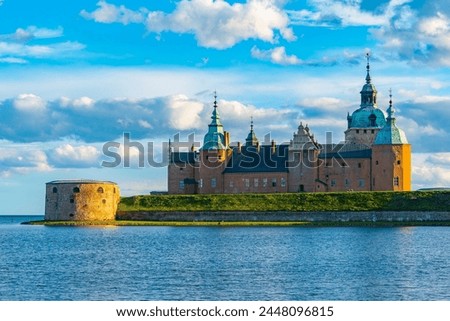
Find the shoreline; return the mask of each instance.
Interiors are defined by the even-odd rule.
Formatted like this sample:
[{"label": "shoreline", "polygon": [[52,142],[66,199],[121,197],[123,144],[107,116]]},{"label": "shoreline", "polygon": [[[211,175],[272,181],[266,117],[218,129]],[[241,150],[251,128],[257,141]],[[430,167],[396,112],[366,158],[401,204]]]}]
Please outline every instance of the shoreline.
[{"label": "shoreline", "polygon": [[226,221],[228,222],[220,221],[138,221],[116,220],[114,221],[32,221],[20,223],[24,225],[30,225],[54,227],[110,227],[131,226],[140,227],[138,226],[183,227],[301,227],[305,228],[310,227],[409,227],[432,226],[439,226],[446,227],[450,226],[450,221],[378,221],[374,222],[362,221],[342,221],[338,222],[328,221],[313,222],[303,221],[292,221],[288,222],[284,221]]}]

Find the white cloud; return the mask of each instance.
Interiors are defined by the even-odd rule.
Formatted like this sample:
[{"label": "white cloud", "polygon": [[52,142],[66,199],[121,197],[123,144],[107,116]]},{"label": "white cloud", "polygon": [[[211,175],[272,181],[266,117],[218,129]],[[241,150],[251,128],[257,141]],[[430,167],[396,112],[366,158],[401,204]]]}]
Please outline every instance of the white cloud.
[{"label": "white cloud", "polygon": [[4,58],[0,58],[0,63],[15,64],[27,64],[28,62],[28,61],[22,58],[10,57],[2,57]]},{"label": "white cloud", "polygon": [[[52,42],[49,40],[53,39],[63,37],[63,28],[59,27],[55,29],[41,28],[34,26],[30,26],[24,29],[19,27],[13,34],[6,34],[0,35],[0,63],[20,64],[29,63],[28,59],[58,59],[72,57],[84,50],[86,46],[80,43],[75,41]],[[28,43],[33,40],[37,41],[46,40],[44,44],[35,43],[31,44]]]},{"label": "white cloud", "polygon": [[46,102],[40,97],[33,94],[21,94],[14,100],[13,104],[16,109],[20,111],[31,112],[41,112],[45,110],[46,106]]},{"label": "white cloud", "polygon": [[76,146],[67,143],[56,148],[48,152],[52,164],[58,167],[97,167],[100,163],[99,159],[100,155],[100,151],[96,147],[87,145],[82,145]]},{"label": "white cloud", "polygon": [[309,2],[313,9],[311,10],[304,9],[296,11],[290,11],[288,12],[293,24],[308,26],[321,26],[325,27],[344,26],[378,26],[386,24],[388,17],[384,14],[376,15],[372,13],[361,10],[361,0],[310,0]]},{"label": "white cloud", "polygon": [[450,187],[450,153],[439,153],[432,155],[428,154],[416,153],[413,154],[412,179],[414,188],[418,189],[419,188],[444,187]]},{"label": "white cloud", "polygon": [[102,0],[97,3],[98,9],[90,13],[85,10],[80,11],[81,16],[89,20],[93,20],[97,22],[106,23],[111,23],[116,22],[121,23],[125,25],[132,23],[143,23],[147,12],[146,8],[139,11],[135,11],[127,9],[124,5],[116,6],[108,3]]},{"label": "white cloud", "polygon": [[[209,48],[222,49],[229,48],[242,41],[250,39],[257,39],[272,43],[276,43],[278,36],[290,41],[295,40],[293,30],[288,26],[289,20],[287,15],[278,5],[278,1],[272,0],[250,0],[245,3],[238,3],[230,4],[225,1],[203,0],[182,0],[177,3],[174,11],[170,13],[159,11],[148,11],[145,24],[148,31],[157,33],[168,32],[193,34],[200,46]],[[122,6],[116,6],[103,1],[96,3],[100,8],[91,13],[84,10],[80,14],[87,19],[93,19],[98,22],[109,23],[115,22],[124,24],[131,23],[141,23],[143,15],[147,10],[132,11]]]},{"label": "white cloud", "polygon": [[85,96],[78,99],[75,99],[72,104],[74,107],[79,108],[88,108],[93,106],[95,102],[96,101],[88,97]]},{"label": "white cloud", "polygon": [[448,96],[439,96],[425,95],[421,95],[423,96],[415,97],[413,102],[422,104],[425,103],[449,103],[450,101],[450,97]]},{"label": "white cloud", "polygon": [[14,174],[26,174],[32,172],[44,172],[52,170],[48,163],[47,156],[45,152],[31,145],[9,145],[8,142],[2,141],[2,147],[0,150],[0,177],[8,177]]},{"label": "white cloud", "polygon": [[269,50],[261,50],[254,46],[251,50],[252,57],[262,60],[269,61],[275,64],[284,65],[297,65],[303,63],[297,56],[293,55],[287,55],[286,50],[284,46],[274,48]]},{"label": "white cloud", "polygon": [[178,95],[170,97],[166,100],[166,110],[167,114],[166,117],[169,125],[173,128],[179,130],[187,130],[191,129],[200,128],[202,124],[200,114],[203,110],[204,106],[202,103],[193,101],[187,97],[183,95]]},{"label": "white cloud", "polygon": [[72,55],[85,49],[85,45],[77,42],[65,42],[46,45],[28,45],[20,43],[4,42],[0,42],[0,58],[4,58],[8,57],[10,59],[19,57],[40,58],[60,58]]},{"label": "white cloud", "polygon": [[35,39],[49,39],[62,37],[64,32],[63,28],[60,25],[58,28],[54,29],[43,28],[39,28],[35,26],[29,26],[24,29],[19,27],[13,34],[5,35],[1,35],[0,38],[13,40],[20,42],[26,42]]},{"label": "white cloud", "polygon": [[450,27],[449,23],[449,19],[443,14],[437,11],[436,16],[424,18],[419,24],[418,29],[421,32],[425,35],[434,37],[439,36],[446,35],[448,32]]}]

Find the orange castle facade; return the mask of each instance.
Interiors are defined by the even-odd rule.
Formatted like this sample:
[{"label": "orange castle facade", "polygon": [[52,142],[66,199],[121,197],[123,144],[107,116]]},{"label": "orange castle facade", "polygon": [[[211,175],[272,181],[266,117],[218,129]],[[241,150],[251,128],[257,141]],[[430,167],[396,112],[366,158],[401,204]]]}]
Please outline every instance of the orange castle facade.
[{"label": "orange castle facade", "polygon": [[260,144],[253,130],[253,121],[249,133],[244,144],[230,145],[229,133],[225,131],[220,118],[216,101],[203,145],[198,151],[180,152],[174,151],[171,146],[168,170],[168,194],[219,194],[296,192],[378,191],[411,191],[411,146],[407,141],[405,133],[396,125],[395,112],[391,97],[387,111],[387,115],[377,107],[377,91],[371,80],[368,60],[366,82],[361,91],[361,103],[359,108],[347,116],[348,127],[345,133],[345,141],[338,144],[321,144],[316,141],[308,126],[300,123],[289,144],[276,145],[273,141],[269,144]]}]

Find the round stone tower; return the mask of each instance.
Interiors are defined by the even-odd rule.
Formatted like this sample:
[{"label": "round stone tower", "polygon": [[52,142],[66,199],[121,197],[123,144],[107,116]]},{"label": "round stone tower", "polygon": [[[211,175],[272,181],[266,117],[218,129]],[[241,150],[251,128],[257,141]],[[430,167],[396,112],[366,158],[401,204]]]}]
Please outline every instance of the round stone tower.
[{"label": "round stone tower", "polygon": [[55,221],[56,220],[114,220],[120,198],[120,190],[116,183],[106,181],[84,180],[59,180],[46,183],[45,220]]}]

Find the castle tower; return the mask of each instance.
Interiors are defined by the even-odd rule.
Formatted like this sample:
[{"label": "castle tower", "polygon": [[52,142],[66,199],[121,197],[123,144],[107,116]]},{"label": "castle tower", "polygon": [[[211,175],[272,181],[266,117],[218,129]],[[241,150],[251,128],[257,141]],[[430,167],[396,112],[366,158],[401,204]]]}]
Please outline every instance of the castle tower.
[{"label": "castle tower", "polygon": [[314,139],[314,135],[310,131],[308,125],[304,126],[301,122],[297,131],[298,132],[293,134],[293,138],[290,143],[289,148],[289,162],[288,191],[293,192],[311,192],[315,191],[315,182],[317,178],[317,166],[319,150],[319,146]]},{"label": "castle tower", "polygon": [[251,126],[250,131],[246,139],[246,146],[256,146],[260,143],[259,142],[253,129],[253,117],[251,120]]},{"label": "castle tower", "polygon": [[45,221],[100,221],[115,220],[118,204],[120,200],[120,190],[116,183],[106,181],[84,180],[59,180],[46,183]]},{"label": "castle tower", "polygon": [[377,90],[371,81],[370,70],[370,55],[367,53],[367,64],[366,69],[367,73],[365,78],[366,82],[360,92],[361,98],[360,108],[354,111],[352,115],[348,114],[347,118],[348,124],[348,128],[345,132],[345,141],[348,143],[363,144],[371,146],[378,132],[386,123],[385,117],[382,111],[377,106]]},{"label": "castle tower", "polygon": [[400,191],[411,191],[411,146],[408,142],[405,133],[396,126],[395,111],[392,101],[392,95],[390,92],[390,99],[389,103],[387,123],[377,134],[372,148],[372,186],[375,191],[389,190]]},{"label": "castle tower", "polygon": [[226,165],[228,159],[232,152],[229,146],[229,133],[225,131],[221,122],[217,103],[217,96],[215,92],[214,97],[214,107],[211,118],[212,120],[208,127],[208,131],[204,138],[204,142],[199,154],[199,176],[198,193],[204,194],[223,193],[223,177],[222,173]]}]

